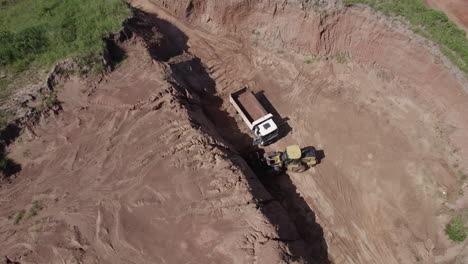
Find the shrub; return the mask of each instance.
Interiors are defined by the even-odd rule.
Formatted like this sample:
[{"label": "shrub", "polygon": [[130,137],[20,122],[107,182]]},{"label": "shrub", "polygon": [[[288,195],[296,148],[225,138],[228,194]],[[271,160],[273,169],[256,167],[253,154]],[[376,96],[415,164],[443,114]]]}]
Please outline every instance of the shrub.
[{"label": "shrub", "polygon": [[46,101],[45,99],[45,103],[47,107],[48,108],[53,108],[55,106],[60,104],[60,102],[55,94],[51,95]]},{"label": "shrub", "polygon": [[32,205],[28,212],[27,216],[26,214],[26,219],[28,219],[32,217],[37,215],[39,211],[40,211],[44,208],[43,207],[39,201],[35,200],[32,203]]},{"label": "shrub", "polygon": [[450,222],[446,225],[445,231],[448,237],[452,240],[456,242],[462,242],[466,239],[467,235],[467,228],[465,228],[463,219],[464,218],[460,215],[457,216],[452,218]]},{"label": "shrub", "polygon": [[13,223],[16,225],[18,225],[23,218],[24,214],[25,214],[25,210],[23,209],[19,211],[15,216],[13,220]]},{"label": "shrub", "polygon": [[346,58],[346,54],[344,52],[340,52],[335,55],[336,62],[341,64],[346,63],[347,59]]}]

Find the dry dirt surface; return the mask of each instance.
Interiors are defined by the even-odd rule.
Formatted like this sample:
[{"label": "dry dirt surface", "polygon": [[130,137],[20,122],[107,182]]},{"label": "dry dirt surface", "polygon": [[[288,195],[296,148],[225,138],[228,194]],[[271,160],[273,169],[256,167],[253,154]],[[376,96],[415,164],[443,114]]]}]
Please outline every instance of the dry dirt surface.
[{"label": "dry dirt surface", "polygon": [[464,0],[445,0],[441,1],[433,0],[422,0],[425,4],[432,8],[440,10],[445,12],[449,17],[452,20],[460,27],[466,31],[464,32],[468,32],[468,1]]},{"label": "dry dirt surface", "polygon": [[[341,9],[334,1],[317,1],[315,5],[299,4],[295,1],[205,1],[134,0],[129,3],[139,9],[116,39],[116,53],[123,53],[129,58],[97,84],[92,85],[73,77],[56,87],[63,110],[56,115],[45,113],[33,129],[27,129],[9,146],[10,156],[22,165],[22,171],[0,188],[0,238],[2,251],[10,260],[26,263],[468,263],[468,244],[450,242],[443,231],[451,216],[468,208],[465,184],[457,176],[459,172],[468,173],[468,83],[464,75],[446,60],[436,47],[401,24],[362,6]],[[281,150],[293,143],[322,149],[324,156],[319,165],[302,174],[292,173],[269,177],[257,170],[249,131],[228,101],[229,94],[248,85],[280,124],[281,139],[263,150]],[[16,217],[23,208],[26,212],[19,222]]]}]

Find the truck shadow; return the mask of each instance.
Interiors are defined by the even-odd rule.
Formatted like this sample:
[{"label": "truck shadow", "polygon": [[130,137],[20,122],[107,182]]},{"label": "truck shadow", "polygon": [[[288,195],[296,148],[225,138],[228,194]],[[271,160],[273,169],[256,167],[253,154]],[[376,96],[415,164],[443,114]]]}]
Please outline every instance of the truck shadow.
[{"label": "truck shadow", "polygon": [[[249,134],[242,132],[233,116],[223,108],[223,99],[217,94],[216,83],[212,78],[199,58],[189,53],[187,46],[188,37],[175,26],[153,14],[149,14],[140,10],[135,10],[136,17],[127,26],[127,35],[136,34],[141,35],[144,40],[153,59],[168,67],[168,76],[167,81],[174,87],[179,90],[182,98],[178,98],[188,107],[191,118],[191,122],[201,130],[214,138],[219,138],[227,144],[217,144],[220,150],[224,152],[225,156],[240,168],[246,179],[258,208],[268,220],[277,229],[278,237],[269,238],[287,245],[291,254],[284,257],[293,260],[300,260],[306,263],[329,263],[327,248],[322,229],[315,219],[315,214],[298,193],[294,185],[287,175],[269,178],[254,174],[261,172],[248,166],[261,161],[251,153],[260,153],[262,149],[252,146],[252,139]],[[270,104],[265,103],[269,111],[279,117]],[[262,177],[262,183],[258,179]]]},{"label": "truck shadow", "polygon": [[283,118],[273,105],[268,99],[265,95],[265,92],[262,90],[255,94],[255,95],[266,111],[270,113],[274,116],[273,119],[276,124],[277,124],[278,128],[278,137],[277,141],[283,138],[289,134],[292,130],[291,126],[288,124],[289,118],[287,117]]}]

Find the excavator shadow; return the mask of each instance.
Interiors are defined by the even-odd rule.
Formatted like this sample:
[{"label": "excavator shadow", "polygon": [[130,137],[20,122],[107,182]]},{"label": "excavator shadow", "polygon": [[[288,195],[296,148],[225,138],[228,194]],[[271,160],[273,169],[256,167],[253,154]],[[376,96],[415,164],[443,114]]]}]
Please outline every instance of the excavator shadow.
[{"label": "excavator shadow", "polygon": [[[258,177],[263,186],[266,188],[275,201],[277,201],[287,213],[301,239],[304,243],[305,247],[298,246],[292,247],[295,254],[296,258],[292,257],[294,261],[305,260],[305,263],[312,263],[329,264],[331,263],[328,257],[328,247],[324,237],[323,229],[316,220],[316,215],[309,205],[299,193],[296,186],[293,182],[291,177],[287,172],[276,173],[266,166],[261,160],[265,152],[262,148],[253,153],[250,153],[244,157],[248,164]],[[315,150],[317,155],[317,165],[325,158],[324,150],[316,150],[312,145],[304,148],[307,149],[311,148]],[[278,225],[288,226],[284,223],[278,223]]]},{"label": "excavator shadow", "polygon": [[292,130],[291,126],[288,124],[289,118],[287,117],[282,117],[273,105],[268,99],[265,95],[265,92],[262,90],[258,92],[255,95],[266,111],[270,113],[274,116],[273,119],[276,124],[277,124],[279,132],[277,140],[279,140],[283,138],[289,134]]},{"label": "excavator shadow", "polygon": [[305,243],[306,247],[303,250],[302,255],[312,263],[316,263],[327,264],[331,263],[328,258],[328,247],[324,237],[324,233],[322,228],[316,220],[316,215],[304,199],[299,193],[295,185],[291,179],[291,176],[286,173],[283,173],[274,177],[265,177],[261,179],[262,184],[266,187],[275,200],[278,201],[287,212],[295,226],[299,235]]}]

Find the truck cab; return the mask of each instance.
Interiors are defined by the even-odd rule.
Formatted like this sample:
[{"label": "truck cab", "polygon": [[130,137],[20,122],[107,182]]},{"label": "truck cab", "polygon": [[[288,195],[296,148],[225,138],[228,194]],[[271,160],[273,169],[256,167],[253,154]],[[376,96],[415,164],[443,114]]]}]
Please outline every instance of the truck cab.
[{"label": "truck cab", "polygon": [[255,125],[254,131],[253,131],[256,137],[253,144],[256,145],[260,145],[264,146],[269,145],[275,141],[278,136],[278,129],[276,125],[272,119],[268,119],[262,123],[256,126]]}]

